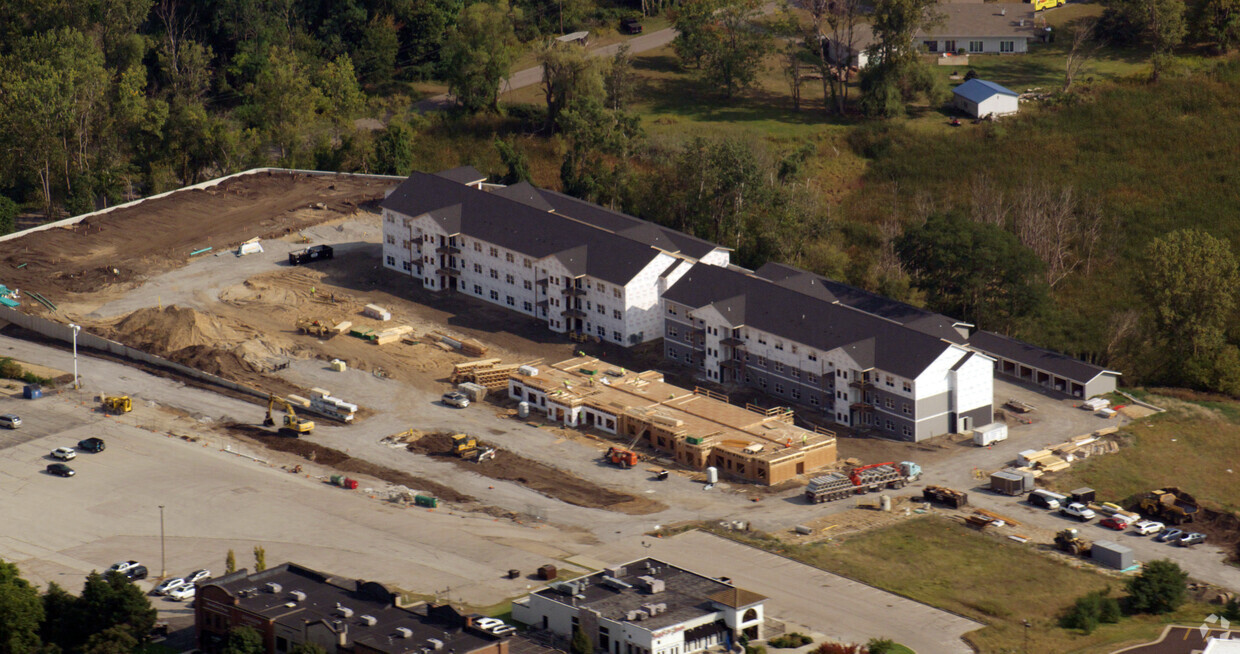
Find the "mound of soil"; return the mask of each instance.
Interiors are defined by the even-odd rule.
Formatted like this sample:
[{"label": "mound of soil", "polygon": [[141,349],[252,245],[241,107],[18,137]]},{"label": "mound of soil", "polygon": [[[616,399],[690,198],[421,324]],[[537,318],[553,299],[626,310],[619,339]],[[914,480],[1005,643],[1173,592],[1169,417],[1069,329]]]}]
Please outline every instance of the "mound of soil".
[{"label": "mound of soil", "polygon": [[339,450],[297,438],[282,435],[256,425],[232,423],[224,426],[227,430],[257,443],[270,450],[295,454],[315,463],[344,472],[376,477],[387,482],[430,493],[444,501],[456,504],[472,503],[475,499],[445,485],[397,470],[352,457]]},{"label": "mound of soil", "polygon": [[598,508],[633,515],[645,515],[666,510],[666,505],[656,501],[619,492],[602,487],[567,472],[518,455],[478,440],[479,447],[492,447],[496,449],[496,457],[479,463],[458,458],[451,453],[452,438],[449,432],[434,432],[425,434],[408,444],[407,449],[415,453],[448,458],[464,469],[494,479],[519,483],[534,491],[567,503],[588,508]]}]

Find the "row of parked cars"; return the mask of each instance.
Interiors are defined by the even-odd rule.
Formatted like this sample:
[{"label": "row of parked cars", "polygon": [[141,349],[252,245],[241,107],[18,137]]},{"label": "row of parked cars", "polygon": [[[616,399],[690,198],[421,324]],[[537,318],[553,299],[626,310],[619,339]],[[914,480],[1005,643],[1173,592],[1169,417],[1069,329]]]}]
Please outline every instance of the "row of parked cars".
[{"label": "row of parked cars", "polygon": [[[1103,510],[1109,514],[1098,522],[1100,526],[1117,531],[1123,531],[1132,528],[1134,532],[1140,535],[1156,534],[1155,540],[1159,542],[1168,542],[1183,547],[1205,543],[1207,536],[1199,532],[1190,532],[1176,528],[1168,529],[1162,522],[1147,520],[1123,511],[1119,506],[1102,504]],[[1034,506],[1057,511],[1062,515],[1075,518],[1082,522],[1087,522],[1097,517],[1097,512],[1081,502],[1070,502],[1069,496],[1042,489],[1031,491],[1028,497],[1029,503]]]},{"label": "row of parked cars", "polygon": [[[91,437],[78,442],[77,449],[70,447],[59,447],[51,451],[50,456],[61,461],[68,461],[76,459],[78,450],[94,453],[99,453],[106,449],[106,443],[102,438]],[[46,466],[46,471],[51,474],[63,477],[73,477],[77,472],[65,463],[53,463]]]},{"label": "row of parked cars", "polygon": [[[185,601],[194,599],[196,592],[196,584],[211,578],[211,571],[204,569],[198,569],[182,577],[174,577],[166,579],[158,584],[152,591],[156,595],[164,596],[177,601]],[[145,579],[149,573],[148,569],[136,560],[128,560],[113,564],[107,571],[119,573],[132,580]]]}]

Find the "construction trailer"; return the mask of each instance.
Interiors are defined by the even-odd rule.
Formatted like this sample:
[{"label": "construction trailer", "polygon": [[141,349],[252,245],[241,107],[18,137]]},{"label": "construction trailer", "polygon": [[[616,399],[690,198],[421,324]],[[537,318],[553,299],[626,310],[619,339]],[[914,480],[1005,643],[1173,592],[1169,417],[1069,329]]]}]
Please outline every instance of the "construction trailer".
[{"label": "construction trailer", "polygon": [[990,479],[990,487],[992,491],[1014,496],[1018,496],[1031,491],[1035,489],[1035,478],[1031,471],[1008,468],[991,474]]},{"label": "construction trailer", "polygon": [[994,443],[1006,440],[1008,436],[1008,428],[1005,423],[996,422],[978,428],[974,430],[973,439],[974,444],[980,447],[990,446]]},{"label": "construction trailer", "polygon": [[1110,541],[1098,541],[1093,544],[1090,555],[1093,560],[1103,565],[1119,570],[1125,570],[1131,568],[1135,563],[1133,550],[1126,546],[1120,545]]}]

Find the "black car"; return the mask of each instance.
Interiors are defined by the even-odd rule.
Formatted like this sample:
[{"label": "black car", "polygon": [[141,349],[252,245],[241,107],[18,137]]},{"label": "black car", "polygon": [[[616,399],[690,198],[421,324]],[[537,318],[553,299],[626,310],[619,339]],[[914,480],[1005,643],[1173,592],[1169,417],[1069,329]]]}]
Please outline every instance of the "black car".
[{"label": "black car", "polygon": [[621,31],[627,34],[640,34],[643,30],[643,26],[639,19],[630,17],[621,19],[620,26]]},{"label": "black car", "polygon": [[106,447],[104,440],[96,437],[91,437],[78,442],[77,449],[89,452],[97,453],[103,451]]},{"label": "black car", "polygon": [[127,578],[131,580],[136,580],[145,579],[148,575],[148,570],[145,566],[139,565],[132,568],[125,573],[124,573]]},{"label": "black car", "polygon": [[46,471],[50,474],[65,477],[70,477],[76,474],[74,470],[67,465],[62,463],[54,463],[46,466]]}]

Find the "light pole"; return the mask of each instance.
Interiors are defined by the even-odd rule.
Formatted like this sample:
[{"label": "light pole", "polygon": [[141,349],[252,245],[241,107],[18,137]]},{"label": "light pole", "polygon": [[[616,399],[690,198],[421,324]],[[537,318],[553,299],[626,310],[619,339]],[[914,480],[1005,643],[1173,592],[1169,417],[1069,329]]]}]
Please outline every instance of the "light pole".
[{"label": "light pole", "polygon": [[166,568],[164,528],[164,505],[159,505],[160,515],[161,541],[161,570],[160,577],[162,578],[166,577]]},{"label": "light pole", "polygon": [[1024,648],[1025,654],[1028,654],[1029,648],[1029,631],[1032,625],[1028,619],[1022,621],[1024,628]]},{"label": "light pole", "polygon": [[74,389],[80,389],[80,382],[78,374],[77,343],[77,335],[82,326],[72,323],[68,325],[72,330],[73,353],[74,369]]}]

